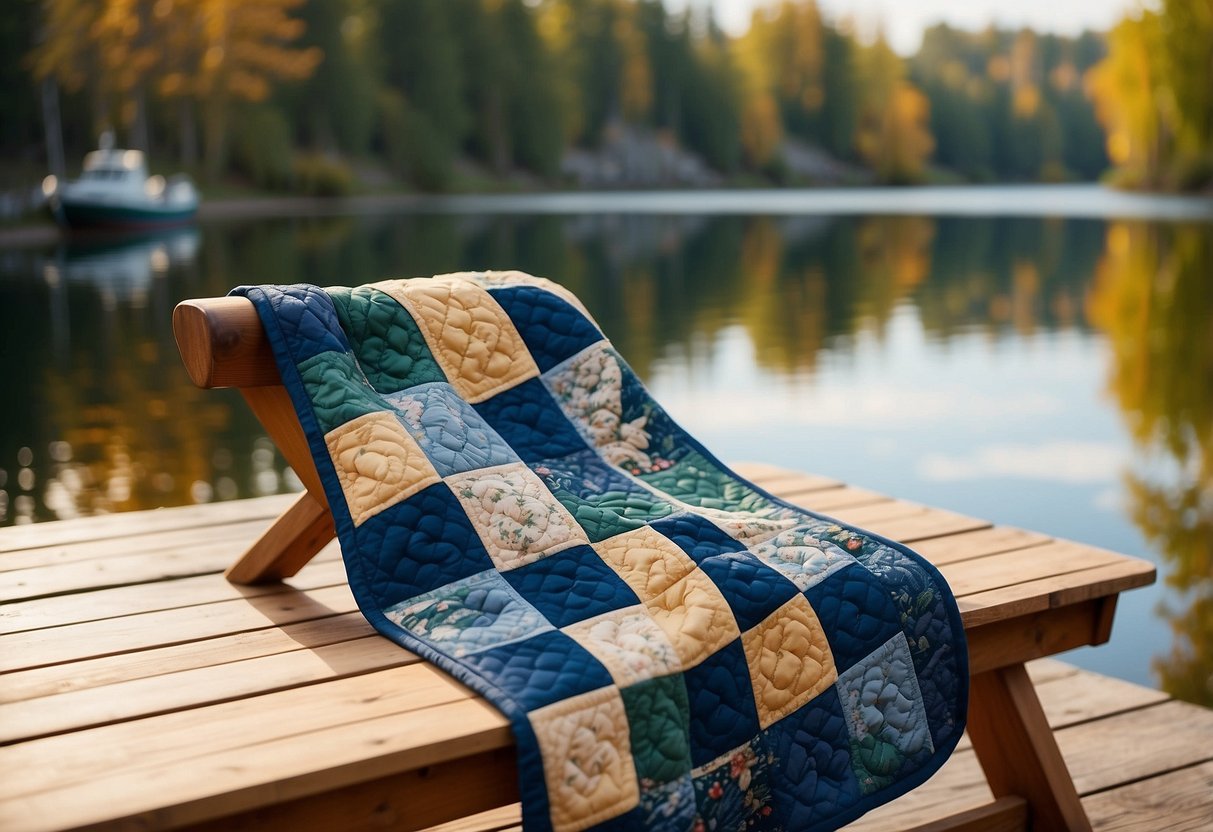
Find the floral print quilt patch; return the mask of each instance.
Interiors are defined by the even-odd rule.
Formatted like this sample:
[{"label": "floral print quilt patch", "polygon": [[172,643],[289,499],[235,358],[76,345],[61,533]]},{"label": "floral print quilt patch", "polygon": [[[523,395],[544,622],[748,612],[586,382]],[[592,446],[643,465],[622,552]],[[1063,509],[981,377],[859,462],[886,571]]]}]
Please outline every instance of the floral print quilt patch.
[{"label": "floral print quilt patch", "polygon": [[527,830],[660,830],[674,832],[834,829],[924,781],[942,765],[962,734],[967,704],[967,655],[957,606],[938,571],[905,547],[785,503],[736,475],[673,421],[610,344],[580,302],[559,285],[516,272],[484,272],[325,289],[306,285],[239,288],[257,307],[323,480],[353,591],[361,610],[381,634],[431,661],[483,695],[511,720],[517,745],[524,825]]}]

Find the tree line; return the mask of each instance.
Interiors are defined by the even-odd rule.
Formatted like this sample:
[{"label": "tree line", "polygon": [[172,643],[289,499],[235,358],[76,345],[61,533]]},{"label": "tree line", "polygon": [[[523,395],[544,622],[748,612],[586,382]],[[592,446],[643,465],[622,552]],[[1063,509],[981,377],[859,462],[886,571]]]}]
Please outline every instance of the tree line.
[{"label": "tree line", "polygon": [[[1209,67],[1200,75],[1201,26],[1182,22],[1200,14],[1202,0],[1165,0],[1159,9],[1126,19],[1109,37],[1089,32],[1074,38],[995,29],[970,34],[941,24],[927,31],[918,53],[904,60],[879,36],[859,39],[847,24],[825,17],[813,0],[788,0],[756,11],[746,33],[730,38],[702,8],[674,13],[656,0],[11,0],[0,26],[0,145],[8,157],[75,159],[108,126],[129,146],[147,149],[164,165],[180,163],[212,180],[235,176],[267,188],[345,189],[353,167],[383,171],[393,180],[431,191],[452,188],[470,171],[498,177],[518,173],[557,183],[569,148],[596,149],[629,132],[693,153],[727,180],[775,184],[809,183],[815,175],[793,164],[798,148],[825,153],[860,180],[898,183],[945,179],[982,181],[1094,179],[1112,162],[1145,168],[1141,180],[1156,184],[1175,165],[1171,155],[1209,159]],[[1134,65],[1159,60],[1170,93],[1133,74]]]}]

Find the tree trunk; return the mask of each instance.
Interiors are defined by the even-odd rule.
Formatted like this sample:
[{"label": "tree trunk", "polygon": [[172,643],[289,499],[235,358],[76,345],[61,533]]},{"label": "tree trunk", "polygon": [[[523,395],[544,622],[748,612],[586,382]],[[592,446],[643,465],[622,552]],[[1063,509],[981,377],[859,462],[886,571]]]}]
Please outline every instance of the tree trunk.
[{"label": "tree trunk", "polygon": [[140,85],[133,92],[135,111],[130,131],[130,140],[133,148],[142,151],[146,154],[150,154],[150,147],[146,97],[145,89]]},{"label": "tree trunk", "polygon": [[501,95],[497,89],[491,89],[487,103],[487,123],[489,142],[490,165],[498,175],[505,175],[509,170],[511,158],[511,148]]},{"label": "tree trunk", "polygon": [[205,175],[208,182],[213,183],[217,181],[224,167],[226,148],[226,111],[225,102],[216,95],[207,104],[205,111],[205,121],[203,127],[205,146]]},{"label": "tree trunk", "polygon": [[187,96],[182,96],[178,103],[178,114],[180,134],[181,165],[187,170],[193,170],[198,160],[197,128],[195,122],[194,101]]},{"label": "tree trunk", "polygon": [[62,128],[57,85],[53,79],[48,77],[43,81],[41,93],[47,163],[50,173],[61,179],[66,176],[66,168],[62,134]]}]

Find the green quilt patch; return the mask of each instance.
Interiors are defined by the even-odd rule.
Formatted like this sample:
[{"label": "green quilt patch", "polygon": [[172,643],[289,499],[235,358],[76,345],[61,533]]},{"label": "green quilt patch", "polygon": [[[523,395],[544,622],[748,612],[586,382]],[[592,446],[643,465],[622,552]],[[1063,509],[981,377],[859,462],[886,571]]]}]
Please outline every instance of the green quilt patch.
[{"label": "green quilt patch", "polygon": [[572,514],[592,542],[598,542],[619,534],[645,526],[649,522],[669,515],[674,509],[672,505],[636,493],[608,491],[588,497],[576,495],[564,489],[558,489],[553,492],[558,501]]},{"label": "green quilt patch", "polygon": [[352,354],[328,351],[316,355],[299,363],[298,368],[304,385],[312,401],[313,409],[322,431],[326,433],[360,416],[389,409],[389,405],[366,386],[360,379],[357,365]]},{"label": "green quilt patch", "polygon": [[767,499],[750,487],[723,470],[698,451],[691,450],[677,462],[666,469],[638,475],[640,479],[657,489],[693,506],[704,508],[754,512],[774,507]]},{"label": "green quilt patch", "polygon": [[631,749],[638,777],[659,785],[673,781],[691,772],[691,754],[687,736],[690,708],[688,695],[681,673],[645,681],[620,690],[629,722]]},{"label": "green quilt patch", "polygon": [[372,386],[380,393],[392,393],[423,383],[447,380],[429,348],[415,320],[397,301],[387,294],[368,285],[356,288],[333,287],[326,290],[331,298],[342,328],[347,334],[363,373]]}]

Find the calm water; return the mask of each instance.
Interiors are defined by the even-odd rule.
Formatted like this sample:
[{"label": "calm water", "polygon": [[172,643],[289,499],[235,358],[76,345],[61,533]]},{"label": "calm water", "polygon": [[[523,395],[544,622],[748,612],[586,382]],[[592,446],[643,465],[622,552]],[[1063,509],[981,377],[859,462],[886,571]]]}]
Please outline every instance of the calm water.
[{"label": "calm water", "polygon": [[[169,324],[178,299],[221,294],[243,281],[351,284],[467,268],[516,267],[563,282],[580,295],[619,348],[677,418],[726,459],[767,461],[824,474],[888,493],[1145,557],[1161,567],[1158,586],[1124,595],[1111,645],[1070,654],[1076,663],[1213,705],[1213,231],[1207,203],[1134,203],[1053,201],[1061,191],[1032,193],[1030,211],[974,189],[968,208],[873,193],[833,217],[805,202],[726,199],[715,212],[684,196],[682,213],[638,213],[621,196],[607,205],[621,214],[560,213],[595,209],[581,198],[574,204],[444,202],[432,212],[210,223],[159,238],[0,252],[0,329],[4,334],[3,414],[0,418],[0,515],[4,524],[274,493],[299,485],[232,391],[196,391],[179,365]],[[1002,203],[1013,217],[954,216],[997,213]]]}]

